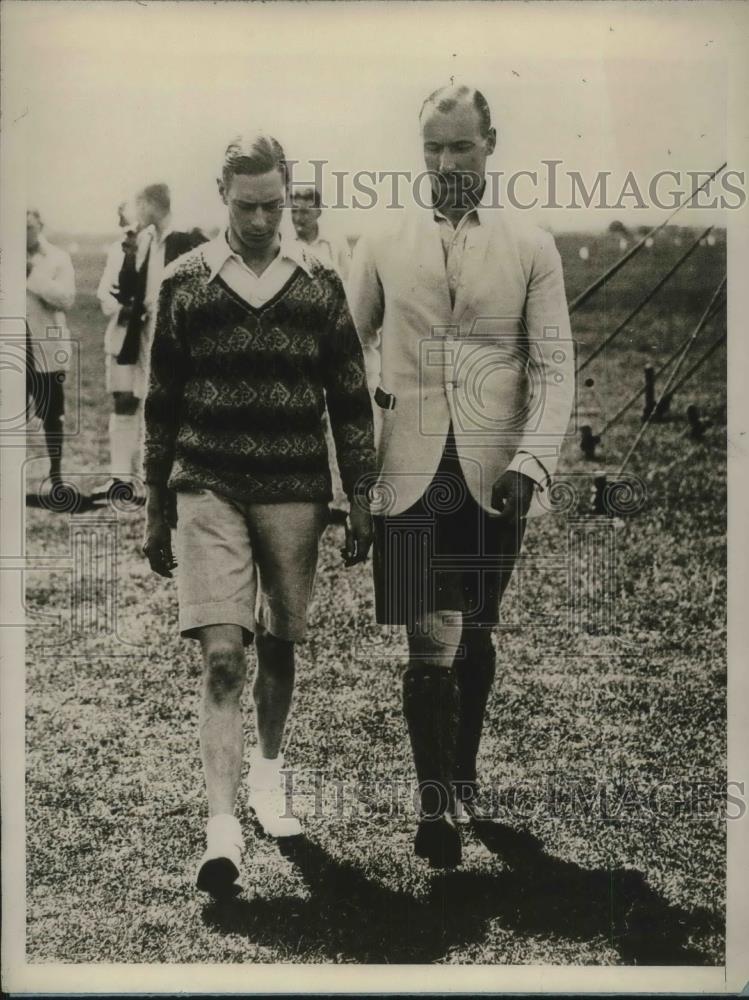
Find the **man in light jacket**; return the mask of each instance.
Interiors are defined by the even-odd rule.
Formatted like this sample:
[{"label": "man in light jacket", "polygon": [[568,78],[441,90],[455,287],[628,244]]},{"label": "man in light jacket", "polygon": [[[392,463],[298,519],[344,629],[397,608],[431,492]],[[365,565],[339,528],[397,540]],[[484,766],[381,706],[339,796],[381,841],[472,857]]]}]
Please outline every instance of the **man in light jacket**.
[{"label": "man in light jacket", "polygon": [[122,347],[130,315],[130,304],[123,305],[119,298],[119,278],[127,248],[133,254],[137,245],[137,228],[131,217],[127,202],[118,205],[118,223],[122,235],[109,246],[104,270],[97,291],[102,311],[108,319],[104,341],[106,389],[112,394],[113,404],[108,427],[109,435],[111,480],[97,492],[105,495],[113,482],[130,480],[135,472],[139,433],[138,402],[133,393],[132,366],[116,364],[116,358]]},{"label": "man in light jacket", "polygon": [[461,840],[455,820],[462,802],[470,813],[476,794],[476,760],[484,715],[495,672],[495,650],[491,634],[499,619],[499,603],[519,551],[528,514],[539,511],[538,492],[548,489],[571,412],[574,378],[569,322],[560,258],[550,234],[490,205],[485,163],[497,143],[488,105],[481,92],[461,85],[435,90],[423,104],[420,121],[425,162],[430,175],[431,204],[398,212],[378,235],[362,238],[356,247],[348,287],[351,310],[360,336],[377,413],[378,479],[373,493],[375,598],[378,623],[407,625],[410,661],[403,680],[403,702],[420,790],[421,813],[414,851],[437,867],[452,867],[461,861]]},{"label": "man in light jacket", "polygon": [[70,351],[62,340],[67,334],[65,313],[72,308],[76,295],[74,270],[70,254],[49,242],[43,234],[43,223],[38,209],[28,208],[27,213],[27,264],[26,301],[27,345],[27,396],[33,404],[35,413],[42,422],[50,465],[49,479],[52,490],[60,484],[63,438],[64,402],[64,381],[71,362]]}]

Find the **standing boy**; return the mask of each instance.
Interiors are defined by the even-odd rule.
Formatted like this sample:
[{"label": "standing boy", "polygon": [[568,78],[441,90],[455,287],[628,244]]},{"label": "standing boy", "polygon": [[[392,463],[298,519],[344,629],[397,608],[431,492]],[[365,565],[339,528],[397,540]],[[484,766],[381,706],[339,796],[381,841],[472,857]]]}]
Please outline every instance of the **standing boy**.
[{"label": "standing boy", "polygon": [[[372,415],[361,350],[339,277],[278,233],[289,184],[282,146],[268,134],[237,138],[227,148],[218,190],[228,211],[228,229],[169,268],[161,288],[146,405],[145,475],[149,490],[145,552],[155,572],[168,577],[177,564],[181,633],[200,641],[203,657],[200,736],[209,810],[207,848],[198,870],[198,887],[216,894],[228,890],[238,875],[243,838],[234,811],[243,758],[240,699],[246,675],[244,648],[254,638],[258,665],[253,690],[259,746],[252,753],[249,781],[251,809],[267,835],[278,837],[299,834],[299,822],[287,813],[281,774],[281,747],[294,687],[294,644],[304,638],[320,540],[332,491],[322,419],[327,405],[344,486],[352,502],[345,555],[347,565],[364,560],[371,543],[371,523],[363,501],[356,502],[363,478],[374,470]],[[169,489],[177,492],[176,564],[171,549]]]}]

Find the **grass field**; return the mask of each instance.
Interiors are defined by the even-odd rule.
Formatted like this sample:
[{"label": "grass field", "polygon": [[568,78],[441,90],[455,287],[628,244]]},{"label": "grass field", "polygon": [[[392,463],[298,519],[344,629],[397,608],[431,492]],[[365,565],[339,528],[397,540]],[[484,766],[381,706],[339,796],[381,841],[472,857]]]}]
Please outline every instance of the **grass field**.
[{"label": "grass field", "polygon": [[[452,873],[433,873],[411,853],[413,814],[393,807],[393,786],[407,791],[412,775],[399,699],[403,635],[373,626],[370,565],[341,569],[341,528],[329,528],[324,538],[308,642],[299,649],[298,682],[287,758],[299,773],[298,809],[305,818],[306,840],[283,851],[255,834],[242,795],[238,811],[247,835],[243,895],[220,908],[193,891],[193,866],[202,848],[205,811],[197,738],[198,653],[177,635],[175,585],[151,575],[140,553],[142,513],[98,512],[74,516],[27,510],[27,555],[53,557],[54,567],[28,572],[27,830],[28,958],[35,962],[421,962],[523,964],[722,964],[724,956],[726,600],[725,351],[721,349],[673,403],[671,418],[650,428],[630,467],[646,487],[643,509],[617,521],[580,519],[575,511],[532,521],[498,632],[498,676],[481,753],[482,772],[498,793],[500,823],[466,833],[464,865]],[[579,420],[598,429],[641,384],[643,364],[659,364],[690,331],[726,266],[723,234],[715,246],[700,248],[655,303],[586,372],[579,389]],[[108,402],[103,385],[102,320],[94,295],[104,257],[85,247],[74,257],[80,293],[69,324],[80,345],[80,377],[68,389],[70,419],[78,395],[81,427],[68,443],[64,469],[83,490],[106,477]],[[607,333],[682,250],[666,239],[645,252],[572,320],[580,358]],[[640,403],[604,438],[596,464],[584,462],[574,434],[566,444],[560,472],[584,494],[592,468],[615,468],[640,425]],[[619,254],[618,238],[560,236],[570,300]],[[700,443],[684,435],[684,409],[693,401],[714,421]],[[578,530],[596,531],[597,544],[568,547],[576,518]],[[33,489],[46,470],[30,449],[26,482]],[[98,531],[99,547],[81,570],[85,532]],[[725,321],[721,317],[702,336],[705,347]],[[595,562],[608,545],[608,575]],[[591,249],[588,262],[576,252],[583,243]],[[309,790],[318,772],[318,798]]]}]

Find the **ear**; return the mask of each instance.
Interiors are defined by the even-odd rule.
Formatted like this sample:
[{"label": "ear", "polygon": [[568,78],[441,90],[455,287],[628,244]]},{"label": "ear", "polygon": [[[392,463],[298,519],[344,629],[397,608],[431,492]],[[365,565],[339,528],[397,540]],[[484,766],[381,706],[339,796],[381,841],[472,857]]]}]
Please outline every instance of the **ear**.
[{"label": "ear", "polygon": [[488,132],[485,140],[486,142],[487,155],[491,155],[494,151],[496,147],[497,137],[496,129],[492,126]]},{"label": "ear", "polygon": [[219,196],[224,204],[228,205],[226,187],[222,178],[217,178],[217,187]]}]

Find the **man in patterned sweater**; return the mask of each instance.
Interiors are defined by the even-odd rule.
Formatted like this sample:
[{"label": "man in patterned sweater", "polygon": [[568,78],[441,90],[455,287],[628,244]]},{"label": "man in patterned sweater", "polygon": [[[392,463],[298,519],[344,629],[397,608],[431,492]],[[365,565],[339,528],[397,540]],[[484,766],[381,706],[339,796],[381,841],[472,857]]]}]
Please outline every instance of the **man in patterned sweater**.
[{"label": "man in patterned sweater", "polygon": [[[288,189],[288,167],[278,141],[266,135],[236,138],[227,148],[218,188],[228,212],[228,228],[212,241],[183,256],[165,272],[160,292],[146,406],[145,475],[149,490],[145,550],[153,571],[168,578],[177,565],[181,634],[199,640],[204,658],[200,734],[209,810],[207,848],[198,869],[198,887],[217,895],[231,890],[239,871],[243,837],[234,812],[243,759],[240,699],[246,676],[244,648],[254,638],[258,661],[253,693],[259,746],[252,752],[248,801],[265,833],[277,837],[297,835],[302,827],[287,811],[283,787],[281,746],[294,686],[294,644],[303,638],[331,485],[322,416],[327,406],[344,487],[352,503],[343,558],[347,566],[365,560],[371,544],[371,524],[362,484],[375,468],[372,415],[362,353],[339,277],[278,233]],[[171,546],[170,491],[176,492],[176,561]]]}]

